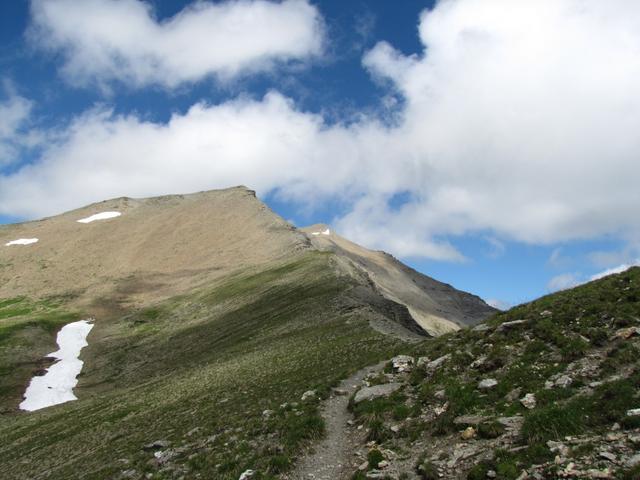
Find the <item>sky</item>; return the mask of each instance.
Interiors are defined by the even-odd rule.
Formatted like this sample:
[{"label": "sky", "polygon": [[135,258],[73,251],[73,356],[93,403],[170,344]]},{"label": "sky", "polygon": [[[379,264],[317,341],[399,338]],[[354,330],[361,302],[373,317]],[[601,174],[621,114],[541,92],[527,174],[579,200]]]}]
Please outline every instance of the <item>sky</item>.
[{"label": "sky", "polygon": [[345,0],[200,0],[18,0],[0,3],[0,223],[12,223],[60,213],[96,201],[119,196],[142,197],[247,185],[279,215],[299,226],[325,222],[343,236],[371,248],[388,251],[421,272],[476,294],[502,309],[640,263],[640,134],[640,3],[635,0],[447,0],[433,1]]}]

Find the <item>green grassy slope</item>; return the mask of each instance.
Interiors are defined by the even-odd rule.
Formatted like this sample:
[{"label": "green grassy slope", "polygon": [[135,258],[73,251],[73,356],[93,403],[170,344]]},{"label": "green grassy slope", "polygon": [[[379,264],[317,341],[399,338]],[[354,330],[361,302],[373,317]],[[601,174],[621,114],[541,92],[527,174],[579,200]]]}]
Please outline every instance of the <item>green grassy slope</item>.
[{"label": "green grassy slope", "polygon": [[[517,479],[524,469],[543,473],[545,478],[555,478],[559,469],[570,468],[610,472],[611,478],[640,478],[640,467],[631,468],[623,461],[639,449],[640,417],[627,415],[628,410],[640,408],[640,338],[633,329],[640,326],[640,267],[566,291],[556,293],[496,315],[486,321],[487,327],[457,332],[423,343],[407,353],[433,360],[449,355],[438,369],[414,368],[411,374],[389,380],[404,381],[407,387],[390,398],[359,404],[355,409],[359,419],[371,428],[370,437],[395,451],[405,451],[413,461],[432,458],[423,464],[421,478],[437,478],[437,472],[444,473],[445,478],[485,479],[489,469],[497,473],[496,479]],[[548,441],[568,442],[569,453],[556,466]],[[483,418],[479,424],[473,423],[474,438],[461,440],[461,432],[470,425],[460,418],[469,415]],[[503,427],[495,421],[502,417],[519,417],[522,425],[506,435]],[[527,393],[535,396],[536,406],[528,410],[520,401]],[[497,386],[485,390],[478,388],[479,382],[487,379],[497,380]],[[451,460],[455,450],[468,452],[468,457]],[[601,451],[611,452],[617,460],[613,462],[599,455]],[[563,375],[569,378],[568,385],[554,384]],[[416,449],[413,445],[420,441],[430,448]],[[402,426],[396,434],[390,430],[390,425]],[[578,478],[597,478],[582,474],[576,474]],[[577,439],[568,441],[567,435]]]},{"label": "green grassy slope", "polygon": [[43,356],[57,349],[57,345],[55,341],[57,331],[65,324],[79,319],[78,314],[64,310],[64,298],[51,298],[35,301],[20,297],[0,300],[0,414],[7,414],[14,410],[20,402],[25,388],[34,370],[48,366]]},{"label": "green grassy slope", "polygon": [[[320,397],[347,374],[385,358],[398,349],[397,342],[368,328],[367,312],[345,307],[352,280],[336,276],[332,254],[307,253],[290,262],[261,271],[245,272],[202,290],[114,320],[88,337],[90,345],[82,354],[86,364],[77,393],[81,400],[31,413],[0,415],[0,477],[20,479],[120,478],[122,471],[136,479],[149,472],[152,478],[205,478],[236,479],[248,467],[260,472],[260,478],[271,478],[288,468],[292,458],[307,441],[322,434],[323,424],[317,409],[318,400],[301,402],[301,395],[308,390],[316,390]],[[162,439],[172,444],[160,449],[165,454],[158,460],[143,445]],[[263,416],[264,409],[274,412]]]}]

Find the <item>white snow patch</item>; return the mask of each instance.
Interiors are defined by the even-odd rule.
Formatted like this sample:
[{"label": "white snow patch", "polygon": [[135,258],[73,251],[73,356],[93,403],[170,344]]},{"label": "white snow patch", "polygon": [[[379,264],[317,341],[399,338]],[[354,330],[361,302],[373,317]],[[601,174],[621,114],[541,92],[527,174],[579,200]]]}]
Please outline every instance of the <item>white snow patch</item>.
[{"label": "white snow patch", "polygon": [[77,377],[82,370],[83,362],[78,358],[83,347],[88,345],[86,338],[93,326],[89,319],[66,324],[58,333],[57,338],[59,350],[46,356],[58,359],[58,361],[48,368],[45,375],[33,377],[24,395],[24,400],[18,408],[28,411],[32,411],[78,399],[73,393],[73,389],[77,384]]},{"label": "white snow patch", "polygon": [[326,230],[319,232],[312,232],[312,235],[316,235],[314,236],[321,235],[330,235],[330,229],[326,229]]},{"label": "white snow patch", "polygon": [[11,241],[5,244],[5,246],[20,245],[27,245],[36,243],[40,240],[37,238],[22,238],[24,239],[19,239]]},{"label": "white snow patch", "polygon": [[90,223],[94,221],[101,220],[109,219],[121,216],[121,212],[112,211],[107,212],[103,212],[96,214],[90,216],[76,221],[79,223]]}]

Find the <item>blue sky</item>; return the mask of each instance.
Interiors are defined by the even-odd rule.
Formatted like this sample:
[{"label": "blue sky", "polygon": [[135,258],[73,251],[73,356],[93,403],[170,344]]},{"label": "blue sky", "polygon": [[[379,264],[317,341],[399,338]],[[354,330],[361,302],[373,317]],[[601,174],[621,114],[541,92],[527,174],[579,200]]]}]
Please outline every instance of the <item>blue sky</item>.
[{"label": "blue sky", "polygon": [[640,254],[638,207],[640,92],[639,86],[640,7],[631,2],[546,0],[505,4],[499,0],[452,0],[439,2],[310,0],[221,2],[115,0],[20,0],[0,4],[0,223],[7,223],[49,215],[108,197],[157,195],[247,184],[280,215],[296,224],[328,223],[347,237],[373,248],[387,250],[422,272],[493,301],[514,304],[587,280],[605,270],[639,262]]}]

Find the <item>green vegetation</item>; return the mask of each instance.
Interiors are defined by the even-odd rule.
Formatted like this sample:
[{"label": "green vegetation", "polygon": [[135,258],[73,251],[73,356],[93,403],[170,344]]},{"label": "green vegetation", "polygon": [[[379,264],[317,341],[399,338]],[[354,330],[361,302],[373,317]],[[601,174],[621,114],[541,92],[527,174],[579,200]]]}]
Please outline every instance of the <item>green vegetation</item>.
[{"label": "green vegetation", "polygon": [[[28,478],[69,479],[81,472],[87,478],[114,478],[127,469],[158,479],[184,476],[236,480],[245,469],[257,470],[261,479],[273,478],[290,467],[293,458],[306,443],[323,435],[324,427],[318,408],[319,403],[340,380],[361,368],[389,357],[398,350],[398,342],[367,328],[370,312],[344,307],[352,285],[349,279],[336,276],[331,254],[308,253],[291,262],[260,271],[246,271],[195,292],[116,319],[97,323],[82,356],[85,364],[77,394],[81,400],[32,413],[0,416],[1,454],[0,477]],[[144,445],[160,440],[171,442],[171,447],[158,450],[173,455],[169,460],[157,459]],[[302,402],[301,397],[306,390],[315,390],[319,398]],[[22,462],[28,454],[29,464]]]},{"label": "green vegetation", "polygon": [[[493,451],[493,458],[467,467],[468,479],[485,479],[488,470],[493,470],[497,479],[516,479],[527,467],[552,461],[555,455],[547,445],[547,440],[564,441],[566,436],[589,435],[604,437],[616,422],[624,429],[640,429],[640,418],[627,416],[626,411],[639,407],[638,392],[640,388],[640,338],[631,327],[640,327],[640,268],[633,268],[623,274],[615,275],[566,291],[560,292],[497,314],[486,321],[487,329],[461,331],[423,342],[402,352],[433,360],[450,355],[434,373],[417,367],[407,376],[405,390],[388,398],[360,404],[353,411],[370,431],[370,438],[393,450],[412,447],[406,443],[420,441],[432,443],[460,442],[460,434],[467,425],[458,418],[464,415],[480,417],[481,421],[474,425],[477,434],[470,442],[492,450],[507,440],[515,448]],[[514,435],[498,418],[519,416],[521,426]],[[478,388],[479,381],[490,378],[498,381],[495,387],[483,390]],[[519,400],[529,393],[535,400],[535,408],[527,409]],[[402,427],[393,435],[387,428],[400,422]],[[594,445],[590,445],[582,453],[592,451]],[[434,460],[434,468],[444,464]],[[414,418],[403,422],[407,415]],[[429,420],[416,420],[426,416]]]},{"label": "green vegetation", "polygon": [[0,413],[7,413],[15,410],[32,375],[44,365],[44,355],[56,350],[55,333],[65,324],[78,319],[78,315],[65,309],[65,298],[51,298],[39,300],[33,300],[23,297],[0,300]]}]

